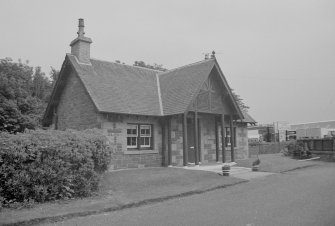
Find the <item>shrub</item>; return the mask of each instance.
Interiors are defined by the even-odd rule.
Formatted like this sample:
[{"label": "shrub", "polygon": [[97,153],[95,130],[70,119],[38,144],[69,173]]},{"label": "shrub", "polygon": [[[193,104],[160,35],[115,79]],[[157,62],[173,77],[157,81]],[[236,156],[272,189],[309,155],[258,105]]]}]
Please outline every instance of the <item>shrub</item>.
[{"label": "shrub", "polygon": [[99,173],[105,171],[111,159],[111,152],[106,143],[106,138],[95,130],[77,131],[36,130],[14,135],[6,133],[0,133],[0,201],[4,205],[14,202],[24,202],[31,201],[42,202],[52,200],[87,196],[97,189],[99,178]]}]

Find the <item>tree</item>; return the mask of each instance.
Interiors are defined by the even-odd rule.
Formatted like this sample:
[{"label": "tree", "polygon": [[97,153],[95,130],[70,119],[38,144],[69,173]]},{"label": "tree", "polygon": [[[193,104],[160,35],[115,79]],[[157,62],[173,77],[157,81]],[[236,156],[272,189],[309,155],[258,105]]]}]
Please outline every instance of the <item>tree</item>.
[{"label": "tree", "polygon": [[236,94],[232,88],[231,90],[234,98],[241,110],[247,112],[250,107],[245,104],[244,101],[240,96],[241,95]]},{"label": "tree", "polygon": [[154,65],[146,64],[145,62],[141,61],[135,61],[133,65],[134,66],[142,67],[156,70],[163,71],[167,71],[167,69],[162,66],[164,65],[154,63]]},{"label": "tree", "polygon": [[59,76],[60,71],[56,70],[55,68],[51,67],[51,69],[50,73],[49,73],[52,80],[52,86],[53,88]]},{"label": "tree", "polygon": [[52,87],[52,84],[50,80],[46,77],[44,72],[41,71],[41,67],[36,67],[35,70],[34,74],[32,78],[32,96],[36,97],[44,101],[47,96],[50,95],[50,91]]},{"label": "tree", "polygon": [[33,67],[24,64],[19,60],[18,62],[14,62],[9,57],[4,59],[0,59],[0,131],[7,131],[11,133],[22,132],[27,128],[30,129],[34,129],[40,126],[40,122],[47,102],[48,94],[50,97],[51,87],[52,89],[51,83],[42,71],[40,67],[36,67],[34,72]]}]

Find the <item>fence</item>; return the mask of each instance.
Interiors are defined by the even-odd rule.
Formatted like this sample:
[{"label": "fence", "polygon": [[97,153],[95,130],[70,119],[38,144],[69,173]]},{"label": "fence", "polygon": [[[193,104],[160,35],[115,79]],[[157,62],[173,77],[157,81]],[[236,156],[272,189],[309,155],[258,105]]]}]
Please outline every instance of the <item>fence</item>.
[{"label": "fence", "polygon": [[312,154],[314,156],[320,157],[321,159],[329,161],[335,161],[335,139],[333,138],[326,138],[324,139],[308,139],[298,140],[298,143],[302,143],[304,148],[309,150]]},{"label": "fence", "polygon": [[275,142],[277,143],[271,142],[253,143],[249,143],[249,157],[257,156],[257,154],[271,154],[278,153],[282,151],[286,148],[287,148],[289,144],[296,142],[294,141],[288,141],[286,142]]}]

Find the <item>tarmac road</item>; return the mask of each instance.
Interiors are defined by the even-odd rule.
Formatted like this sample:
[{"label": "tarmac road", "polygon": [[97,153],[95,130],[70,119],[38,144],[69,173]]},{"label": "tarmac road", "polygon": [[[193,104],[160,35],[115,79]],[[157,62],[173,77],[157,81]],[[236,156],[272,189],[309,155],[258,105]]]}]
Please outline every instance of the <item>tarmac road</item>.
[{"label": "tarmac road", "polygon": [[262,225],[266,226],[279,225],[291,225],[318,226],[335,225],[335,163],[325,163],[321,165],[280,174],[276,174],[251,180],[250,182],[241,184],[223,189],[201,194],[150,205],[97,215],[71,219],[63,222],[52,223],[48,225],[143,225],[147,226],[151,225],[155,226],[160,225],[232,225],[251,226]]}]

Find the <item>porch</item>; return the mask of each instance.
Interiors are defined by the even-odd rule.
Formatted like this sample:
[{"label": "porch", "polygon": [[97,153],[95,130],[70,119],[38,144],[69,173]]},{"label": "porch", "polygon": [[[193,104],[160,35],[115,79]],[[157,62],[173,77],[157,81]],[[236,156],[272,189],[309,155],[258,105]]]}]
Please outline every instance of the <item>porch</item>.
[{"label": "porch", "polygon": [[243,123],[236,120],[233,115],[203,113],[193,112],[189,111],[181,115],[177,115],[165,117],[162,121],[162,166],[189,166],[203,164],[234,162],[237,159],[246,159],[248,156],[247,129],[246,123]]}]

